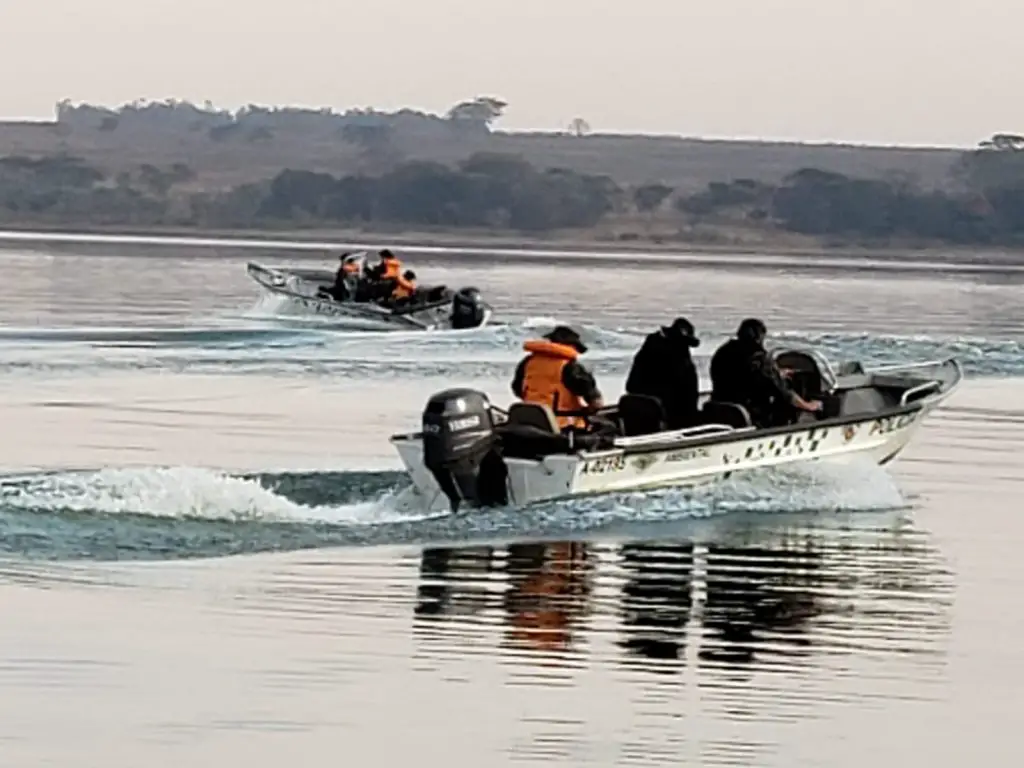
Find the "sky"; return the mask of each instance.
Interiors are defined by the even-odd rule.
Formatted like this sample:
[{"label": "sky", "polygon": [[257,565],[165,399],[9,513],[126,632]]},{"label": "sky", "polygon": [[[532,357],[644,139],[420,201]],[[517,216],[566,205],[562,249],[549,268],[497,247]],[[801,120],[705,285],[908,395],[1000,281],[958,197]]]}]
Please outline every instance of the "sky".
[{"label": "sky", "polygon": [[1024,133],[1024,99],[1020,98],[1018,75],[1024,64],[1024,3],[1014,0],[684,0],[313,0],[0,0],[0,119],[51,118],[59,99],[112,106],[136,99],[180,98],[234,109],[244,104],[421,109],[440,113],[461,99],[494,94],[510,103],[498,127],[507,130],[559,130],[580,116],[596,131],[883,144],[970,146],[996,132]]}]

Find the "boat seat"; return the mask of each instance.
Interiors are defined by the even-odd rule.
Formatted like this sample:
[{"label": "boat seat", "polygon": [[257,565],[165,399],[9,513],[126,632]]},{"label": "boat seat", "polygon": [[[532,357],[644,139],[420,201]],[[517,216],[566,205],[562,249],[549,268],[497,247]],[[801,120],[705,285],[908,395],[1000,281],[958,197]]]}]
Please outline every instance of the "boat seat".
[{"label": "boat seat", "polygon": [[749,413],[745,407],[739,404],[723,401],[707,400],[702,409],[702,416],[705,424],[724,424],[737,429],[754,426]]},{"label": "boat seat", "polygon": [[651,396],[636,394],[623,394],[618,401],[618,414],[623,435],[627,437],[652,434],[667,430],[667,420],[661,401],[657,398]]},{"label": "boat seat", "polygon": [[517,402],[509,406],[507,425],[512,426],[519,426],[532,427],[556,435],[561,433],[553,411],[546,405],[534,403]]}]

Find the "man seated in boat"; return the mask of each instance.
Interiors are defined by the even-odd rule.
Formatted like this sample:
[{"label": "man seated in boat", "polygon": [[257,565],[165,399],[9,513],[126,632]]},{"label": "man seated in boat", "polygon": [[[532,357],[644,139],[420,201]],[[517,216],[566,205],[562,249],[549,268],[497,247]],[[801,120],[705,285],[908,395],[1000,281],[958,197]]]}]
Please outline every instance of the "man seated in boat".
[{"label": "man seated in boat", "polygon": [[335,277],[334,285],[325,292],[340,302],[352,298],[355,294],[363,273],[363,260],[360,254],[343,253],[340,257],[340,265]]},{"label": "man seated in boat", "polygon": [[767,330],[763,322],[755,317],[742,320],[735,337],[725,342],[713,355],[710,367],[713,400],[741,405],[747,410],[754,425],[760,427],[777,426],[792,422],[796,410],[808,412],[820,412],[823,408],[821,401],[806,401],[791,389],[784,376],[764,346]]},{"label": "man seated in boat", "polygon": [[630,394],[641,395],[656,398],[663,408],[668,429],[673,430],[695,426],[700,423],[698,407],[699,391],[699,376],[690,351],[701,343],[696,335],[694,326],[685,317],[678,317],[670,326],[664,327],[648,335],[634,359],[625,384],[625,391]]},{"label": "man seated in boat", "polygon": [[561,431],[587,431],[588,421],[579,414],[586,412],[594,412],[604,407],[603,398],[594,377],[577,359],[588,350],[575,329],[565,326],[557,326],[541,339],[529,340],[522,345],[527,354],[516,367],[511,386],[513,394],[524,402],[546,405],[551,409]]},{"label": "man seated in boat", "polygon": [[391,297],[402,275],[402,263],[389,249],[380,250],[380,261],[375,265],[367,270],[366,277],[368,292],[372,300],[385,300]]},{"label": "man seated in boat", "polygon": [[390,297],[391,303],[397,305],[406,305],[415,301],[417,288],[416,285],[416,274],[411,270],[406,270],[397,280],[394,288]]}]

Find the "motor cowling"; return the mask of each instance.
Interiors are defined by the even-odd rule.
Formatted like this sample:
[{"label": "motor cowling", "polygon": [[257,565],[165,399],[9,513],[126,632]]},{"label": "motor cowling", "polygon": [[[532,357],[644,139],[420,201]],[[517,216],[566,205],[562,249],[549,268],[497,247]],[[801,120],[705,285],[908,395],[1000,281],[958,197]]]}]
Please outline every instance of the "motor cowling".
[{"label": "motor cowling", "polygon": [[[502,462],[494,450],[496,441],[495,426],[487,396],[475,390],[460,388],[443,391],[431,396],[422,415],[422,435],[425,465],[435,478],[449,500],[453,512],[457,511],[463,500],[477,506],[485,504],[496,495],[492,481],[494,462]],[[500,495],[504,493],[504,481],[502,477]]]},{"label": "motor cowling", "polygon": [[486,312],[486,306],[479,290],[473,287],[466,287],[459,290],[453,297],[450,321],[453,329],[462,329],[478,327],[484,323]]}]

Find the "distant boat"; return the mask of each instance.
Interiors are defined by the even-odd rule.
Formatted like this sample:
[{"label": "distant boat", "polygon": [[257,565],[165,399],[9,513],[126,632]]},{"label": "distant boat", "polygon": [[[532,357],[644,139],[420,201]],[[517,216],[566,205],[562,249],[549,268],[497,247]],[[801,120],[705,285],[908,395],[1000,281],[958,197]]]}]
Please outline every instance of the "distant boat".
[{"label": "distant boat", "polygon": [[322,269],[282,268],[265,267],[252,262],[247,264],[248,275],[269,294],[285,298],[314,313],[342,320],[345,327],[354,330],[460,330],[486,327],[494,312],[475,287],[465,287],[454,293],[443,285],[419,289],[411,301],[396,303],[377,301],[338,300],[326,292],[335,284],[335,273]]}]

